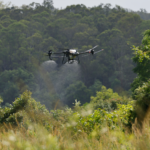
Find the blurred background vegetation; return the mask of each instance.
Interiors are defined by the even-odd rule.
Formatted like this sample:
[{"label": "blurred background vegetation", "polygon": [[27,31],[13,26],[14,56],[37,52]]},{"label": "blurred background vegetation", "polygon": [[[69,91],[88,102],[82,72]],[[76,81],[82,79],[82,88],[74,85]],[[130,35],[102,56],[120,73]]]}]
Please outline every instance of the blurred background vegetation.
[{"label": "blurred background vegetation", "polygon": [[[112,89],[122,95],[131,95],[130,86],[136,76],[136,74],[132,71],[136,64],[132,60],[133,55],[132,46],[133,45],[137,46],[141,44],[142,35],[145,30],[149,29],[150,23],[150,14],[143,10],[135,12],[124,9],[119,6],[112,8],[110,4],[95,6],[97,7],[88,8],[83,5],[73,5],[61,10],[54,8],[52,0],[44,0],[42,4],[39,4],[34,2],[28,5],[22,7],[3,5],[0,11],[0,94],[4,101],[4,104],[13,102],[17,96],[27,89],[32,91],[34,98],[47,106],[48,109],[51,109],[56,100],[59,100],[65,104],[71,106],[75,99],[79,100],[82,104],[90,101],[90,96],[95,96],[96,92],[100,90],[102,85]],[[59,51],[59,48],[77,48],[80,52],[89,49],[94,45],[99,45],[99,49],[105,49],[104,51],[92,57],[86,57],[81,59],[81,64],[70,67],[62,67],[61,60],[55,60],[58,65],[49,63],[41,64],[49,59],[43,55],[46,52],[50,49],[55,51]]]},{"label": "blurred background vegetation", "polygon": [[[21,7],[6,5],[0,1],[0,105],[0,149],[13,149],[17,150],[34,149],[72,150],[95,149],[130,149],[149,150],[150,146],[149,142],[150,138],[150,70],[150,14],[142,9],[136,12],[116,6],[113,9],[110,4],[96,6],[88,9],[85,5],[73,5],[61,10],[54,8],[52,0],[44,0],[42,4],[34,3]],[[47,51],[51,49],[56,52],[60,51],[59,48],[74,48],[81,52],[89,49],[98,44],[100,49],[106,49],[96,55],[82,58],[80,64],[68,64],[62,65],[61,60],[49,61],[44,55]]]}]

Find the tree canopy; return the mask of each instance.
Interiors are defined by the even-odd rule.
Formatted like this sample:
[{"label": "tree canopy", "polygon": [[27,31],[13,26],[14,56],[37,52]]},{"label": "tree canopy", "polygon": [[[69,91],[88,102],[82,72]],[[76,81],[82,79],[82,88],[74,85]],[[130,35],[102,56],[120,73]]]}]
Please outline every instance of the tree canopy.
[{"label": "tree canopy", "polygon": [[[137,75],[131,71],[136,66],[132,61],[133,53],[130,47],[133,45],[138,46],[142,38],[142,33],[149,28],[150,22],[149,20],[142,20],[138,13],[139,12],[130,12],[118,6],[112,8],[110,4],[95,6],[97,7],[88,8],[84,5],[72,5],[60,10],[53,7],[53,0],[44,0],[42,4],[36,3],[34,2],[28,5],[24,5],[21,7],[7,7],[0,10],[0,74],[1,78],[0,83],[0,89],[2,89],[0,93],[4,100],[4,103],[13,101],[15,96],[17,96],[24,91],[18,86],[16,80],[12,77],[12,72],[18,72],[19,69],[27,75],[23,78],[21,74],[19,77],[21,82],[25,83],[26,87],[25,89],[30,89],[38,100],[42,98],[43,103],[50,101],[56,97],[59,99],[65,95],[69,97],[68,92],[80,83],[80,86],[85,89],[85,93],[92,93],[92,96],[96,92],[94,87],[95,81],[99,82],[108,88],[112,88],[116,92],[122,93],[124,91],[128,91],[133,80]],[[88,57],[81,59],[80,66],[72,67],[72,70],[78,69],[78,73],[81,74],[74,78],[70,78],[76,74],[76,71],[71,75],[71,70],[67,71],[61,66],[61,60],[54,60],[58,63],[56,69],[41,69],[42,63],[49,59],[42,54],[51,49],[56,52],[59,52],[61,47],[68,48],[76,48],[81,52],[89,49],[96,45],[99,45],[99,49],[104,49],[104,51],[92,57]],[[80,99],[79,92],[80,88],[75,90],[72,96],[70,95],[73,99]],[[6,91],[10,91],[10,95],[16,95],[14,96],[9,96],[5,100],[4,96]],[[58,86],[61,81],[62,80],[66,81],[61,85],[61,90],[58,90]],[[89,98],[85,98],[83,102],[89,101]],[[63,71],[64,78],[58,75],[60,73],[61,75]],[[8,73],[10,76],[6,79]],[[142,13],[146,15],[146,11]]]}]

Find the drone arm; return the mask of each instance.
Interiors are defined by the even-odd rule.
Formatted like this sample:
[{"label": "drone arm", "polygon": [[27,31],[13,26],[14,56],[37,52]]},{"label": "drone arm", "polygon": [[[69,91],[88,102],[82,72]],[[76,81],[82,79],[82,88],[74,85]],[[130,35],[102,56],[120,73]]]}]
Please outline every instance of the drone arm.
[{"label": "drone arm", "polygon": [[52,52],[52,54],[63,54],[63,52]]},{"label": "drone arm", "polygon": [[63,56],[51,56],[51,58],[61,58],[65,56]]},{"label": "drone arm", "polygon": [[91,51],[87,51],[85,52],[80,52],[79,55],[91,53]]},{"label": "drone arm", "polygon": [[94,50],[97,46],[98,48],[98,45],[94,46],[93,48],[86,51],[84,52],[79,53],[81,54],[85,54],[89,53],[94,54]]},{"label": "drone arm", "polygon": [[[105,49],[100,49],[102,50],[99,50],[93,53],[95,54],[100,52],[104,50]],[[89,56],[89,54],[84,54],[86,55],[82,55],[82,57]]]}]

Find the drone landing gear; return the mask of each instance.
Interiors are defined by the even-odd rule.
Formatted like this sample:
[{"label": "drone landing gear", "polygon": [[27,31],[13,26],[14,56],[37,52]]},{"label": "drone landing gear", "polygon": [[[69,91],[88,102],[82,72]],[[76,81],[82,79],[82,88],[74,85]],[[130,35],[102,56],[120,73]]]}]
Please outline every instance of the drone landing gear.
[{"label": "drone landing gear", "polygon": [[79,56],[77,56],[78,58],[78,65],[80,63]]},{"label": "drone landing gear", "polygon": [[62,64],[65,64],[67,61],[65,63],[64,59],[65,61],[65,53],[62,61]]}]

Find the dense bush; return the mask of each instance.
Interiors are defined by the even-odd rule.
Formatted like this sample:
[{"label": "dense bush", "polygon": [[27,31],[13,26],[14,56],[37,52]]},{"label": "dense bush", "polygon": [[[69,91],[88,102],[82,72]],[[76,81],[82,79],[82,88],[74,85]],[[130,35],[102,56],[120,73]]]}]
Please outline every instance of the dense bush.
[{"label": "dense bush", "polygon": [[90,149],[109,148],[114,149],[122,147],[122,144],[125,148],[132,149],[136,147],[135,142],[143,142],[138,139],[143,139],[145,135],[144,131],[142,138],[136,138],[139,136],[135,130],[132,131],[133,133],[128,132],[127,128],[133,119],[132,113],[133,109],[134,102],[129,102],[127,105],[123,104],[117,104],[117,107],[115,111],[108,112],[105,110],[99,108],[95,110],[92,103],[80,106],[80,102],[76,101],[73,109],[67,107],[62,110],[52,110],[50,112],[42,105],[34,100],[31,96],[31,92],[27,91],[17,98],[11,107],[11,109],[5,108],[1,108],[1,123],[0,133],[2,141],[0,144],[0,147],[7,148],[18,149],[23,150],[24,148],[37,149],[54,149],[58,150],[65,149],[76,149],[78,146],[78,149]]}]

